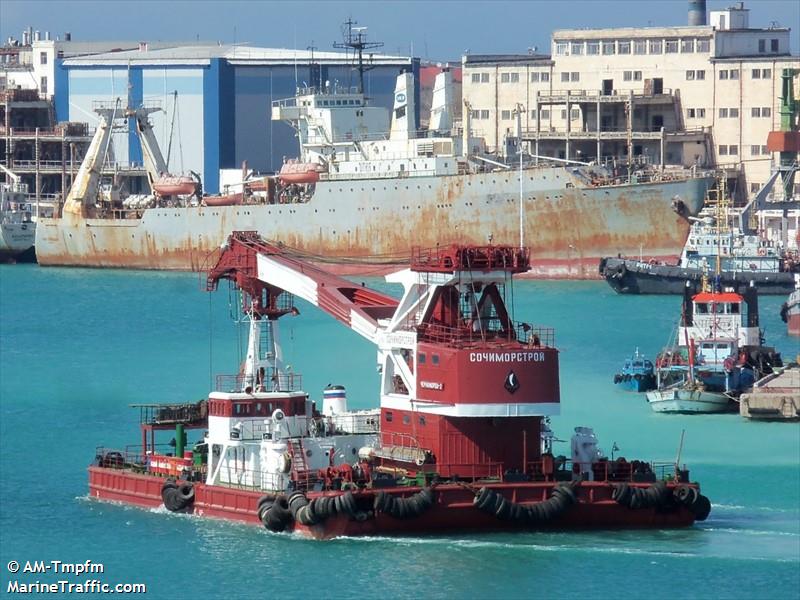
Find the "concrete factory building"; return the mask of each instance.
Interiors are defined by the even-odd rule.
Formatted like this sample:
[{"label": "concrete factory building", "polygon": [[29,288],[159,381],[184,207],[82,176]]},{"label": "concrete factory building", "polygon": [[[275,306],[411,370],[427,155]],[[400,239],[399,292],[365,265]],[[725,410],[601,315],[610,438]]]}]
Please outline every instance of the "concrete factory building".
[{"label": "concrete factory building", "polygon": [[[113,104],[119,97],[121,106],[157,106],[163,110],[150,115],[164,155],[170,154],[170,169],[174,172],[193,170],[202,176],[205,192],[220,192],[220,169],[238,169],[245,160],[252,169],[267,171],[279,169],[285,157],[295,157],[299,150],[295,133],[288,124],[270,121],[271,101],[294,96],[298,85],[356,86],[358,81],[351,57],[343,53],[301,51],[228,45],[188,46],[154,49],[143,43],[137,49],[64,59],[57,63],[55,73],[55,110],[59,121],[98,121],[92,109],[100,102]],[[396,76],[402,70],[413,72],[419,91],[419,61],[406,57],[373,55],[370,69],[365,76],[365,92],[373,104],[391,107]],[[135,132],[130,128],[125,137],[114,135],[115,161],[142,163],[141,147]]]},{"label": "concrete factory building", "polygon": [[769,178],[771,158],[766,148],[768,132],[778,129],[782,70],[793,69],[795,90],[800,83],[800,58],[790,55],[790,29],[778,27],[750,28],[749,12],[741,2],[726,10],[712,11],[707,19],[705,1],[690,1],[689,25],[669,27],[557,30],[552,35],[551,56],[526,55],[464,56],[463,93],[470,110],[472,132],[486,137],[489,147],[502,152],[507,141],[520,136],[534,154],[583,161],[611,158],[644,157],[652,162],[726,166],[743,172],[739,194],[755,192]]}]

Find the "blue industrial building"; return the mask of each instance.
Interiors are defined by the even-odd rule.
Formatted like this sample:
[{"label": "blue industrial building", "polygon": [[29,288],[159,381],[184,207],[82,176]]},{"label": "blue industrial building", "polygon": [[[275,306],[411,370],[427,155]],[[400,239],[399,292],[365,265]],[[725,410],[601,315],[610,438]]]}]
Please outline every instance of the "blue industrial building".
[{"label": "blue industrial building", "polygon": [[[328,82],[342,86],[356,86],[358,77],[351,58],[342,53],[315,52],[313,57],[306,51],[235,46],[189,46],[149,50],[143,43],[138,50],[114,52],[58,60],[56,68],[55,105],[57,120],[98,122],[92,107],[98,102],[112,103],[120,98],[120,106],[156,105],[164,109],[151,116],[155,132],[172,172],[194,171],[201,174],[206,192],[219,193],[219,170],[239,168],[246,159],[250,168],[266,172],[278,170],[285,157],[297,156],[299,151],[293,129],[288,124],[271,121],[271,101],[294,96],[297,85],[313,85]],[[371,68],[365,75],[365,91],[372,104],[391,108],[396,75],[403,70],[414,72],[419,108],[419,61],[413,58],[375,55],[372,59]],[[114,159],[120,162],[142,163],[142,151],[134,131],[129,129],[126,136],[114,135]]]}]

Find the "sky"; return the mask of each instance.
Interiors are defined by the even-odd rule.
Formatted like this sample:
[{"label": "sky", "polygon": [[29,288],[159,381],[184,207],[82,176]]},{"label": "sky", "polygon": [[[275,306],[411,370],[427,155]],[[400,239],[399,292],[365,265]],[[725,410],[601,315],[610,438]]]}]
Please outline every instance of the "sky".
[{"label": "sky", "polygon": [[[433,61],[458,62],[463,54],[525,53],[535,46],[540,53],[548,53],[551,31],[562,28],[581,28],[684,25],[687,21],[688,2],[684,0],[501,0],[355,1],[351,0],[306,2],[286,0],[282,2],[223,0],[0,0],[0,38],[4,42],[10,35],[20,39],[22,30],[29,26],[61,36],[68,30],[74,40],[170,41],[195,40],[302,49],[312,45],[321,50],[331,50],[333,42],[341,39],[340,24],[349,17],[368,28],[368,39],[384,42],[385,46],[376,52],[416,56]],[[800,49],[800,3],[796,0],[749,0],[744,5],[750,9],[751,27],[768,27],[772,21],[792,29],[791,52],[796,55]],[[733,5],[733,0],[708,0],[709,11]]]}]

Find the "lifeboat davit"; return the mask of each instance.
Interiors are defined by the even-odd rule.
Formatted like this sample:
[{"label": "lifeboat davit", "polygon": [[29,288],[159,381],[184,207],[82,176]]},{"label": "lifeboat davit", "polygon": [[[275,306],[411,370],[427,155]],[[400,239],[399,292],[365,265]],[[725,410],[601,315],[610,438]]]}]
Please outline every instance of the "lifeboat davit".
[{"label": "lifeboat davit", "polygon": [[282,184],[314,183],[318,182],[320,177],[320,173],[325,172],[325,167],[318,163],[303,163],[295,161],[289,161],[284,164],[281,169],[278,176]]},{"label": "lifeboat davit", "polygon": [[212,196],[205,196],[203,199],[203,203],[207,206],[226,206],[239,205],[243,204],[243,194],[241,193]]},{"label": "lifeboat davit", "polygon": [[183,175],[179,176],[167,175],[163,175],[153,183],[153,191],[162,196],[187,195],[195,193],[196,188],[196,182],[192,177]]}]

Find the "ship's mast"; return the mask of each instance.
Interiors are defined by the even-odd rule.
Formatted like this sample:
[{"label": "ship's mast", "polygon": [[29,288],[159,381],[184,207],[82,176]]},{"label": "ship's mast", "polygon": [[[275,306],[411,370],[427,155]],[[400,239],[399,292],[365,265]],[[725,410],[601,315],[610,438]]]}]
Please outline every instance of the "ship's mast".
[{"label": "ship's mast", "polygon": [[349,18],[342,26],[343,41],[333,43],[334,48],[347,49],[352,49],[356,54],[356,67],[358,71],[359,83],[358,93],[364,93],[364,73],[373,68],[371,54],[369,60],[369,64],[365,64],[363,55],[364,50],[378,48],[384,46],[383,42],[368,42],[366,39],[366,27],[353,27],[358,23]]}]

